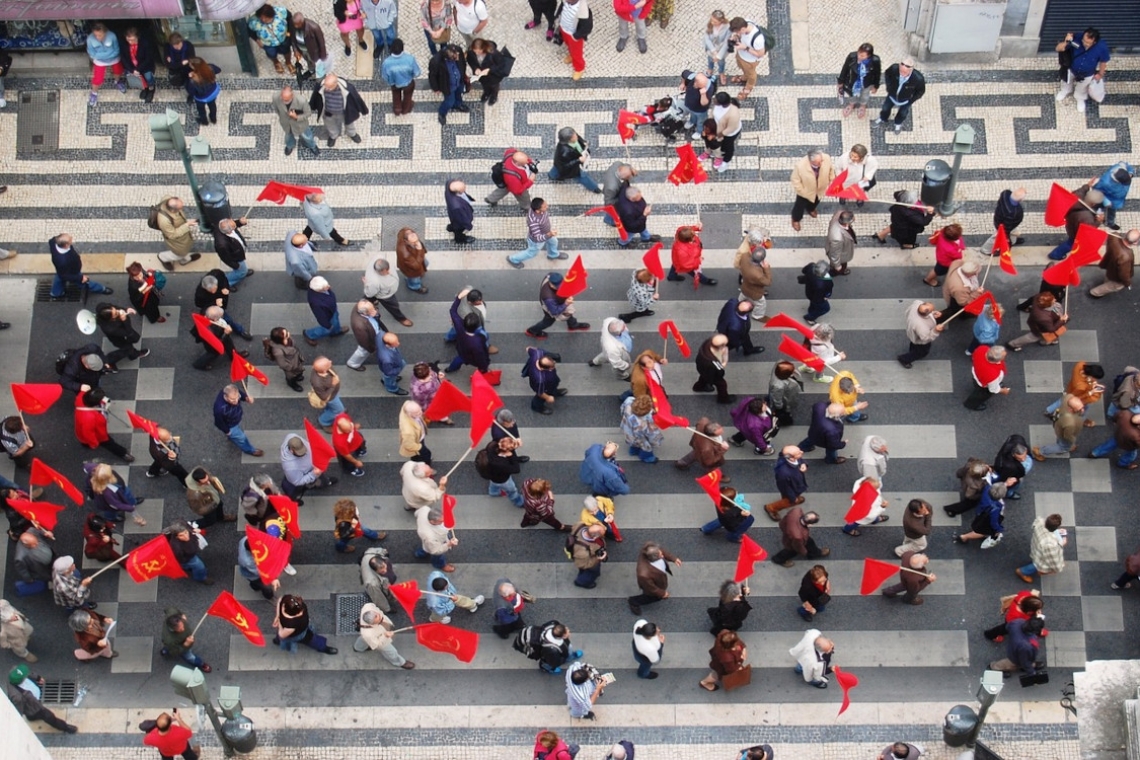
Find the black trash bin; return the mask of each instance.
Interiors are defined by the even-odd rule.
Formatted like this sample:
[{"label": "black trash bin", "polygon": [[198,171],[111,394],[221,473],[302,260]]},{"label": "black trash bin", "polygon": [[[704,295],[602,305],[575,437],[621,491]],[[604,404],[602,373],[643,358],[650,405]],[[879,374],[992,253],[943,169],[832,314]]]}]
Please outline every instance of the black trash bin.
[{"label": "black trash bin", "polygon": [[224,720],[222,732],[235,751],[244,754],[252,752],[257,746],[258,738],[253,723],[247,717],[241,716],[237,718]]},{"label": "black trash bin", "polygon": [[956,748],[965,746],[969,737],[977,725],[979,717],[971,707],[964,705],[956,705],[948,711],[944,719],[943,734],[944,743],[949,747]]},{"label": "black trash bin", "polygon": [[215,227],[221,220],[232,217],[232,210],[229,202],[227,189],[220,181],[212,179],[202,184],[200,191],[200,196],[210,229]]},{"label": "black trash bin", "polygon": [[951,168],[945,161],[938,159],[933,159],[926,164],[924,169],[920,195],[923,204],[937,208],[944,202],[947,196],[951,175]]}]

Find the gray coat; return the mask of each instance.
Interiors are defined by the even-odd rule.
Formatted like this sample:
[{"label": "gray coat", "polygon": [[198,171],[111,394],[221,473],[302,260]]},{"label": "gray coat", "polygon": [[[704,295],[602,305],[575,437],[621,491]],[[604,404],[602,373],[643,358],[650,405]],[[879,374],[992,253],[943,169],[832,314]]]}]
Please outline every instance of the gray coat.
[{"label": "gray coat", "polygon": [[[302,137],[310,127],[310,119],[312,111],[308,103],[304,99],[295,95],[288,105],[284,103],[279,93],[272,98],[272,103],[282,129],[287,132],[291,132],[297,138]],[[297,119],[290,118],[289,111],[296,112]]]},{"label": "gray coat", "polygon": [[[362,582],[370,601],[382,611],[386,613],[394,609],[399,609],[398,603],[390,589],[391,581],[386,577],[375,572],[369,565],[369,560],[376,555],[388,561],[388,550],[382,547],[372,547],[367,549],[361,559],[360,570]],[[389,560],[389,572],[393,571]]]},{"label": "gray coat", "polygon": [[306,199],[303,202],[303,210],[309,225],[316,234],[330,240],[335,227],[334,215],[330,205],[326,202],[315,204]]},{"label": "gray coat", "polygon": [[832,268],[836,269],[852,260],[855,249],[855,239],[851,230],[843,228],[839,222],[839,216],[845,209],[839,209],[833,216],[829,224],[825,246],[825,251]]},{"label": "gray coat", "polygon": [[794,372],[789,378],[782,380],[773,373],[770,379],[769,390],[769,402],[773,410],[785,410],[793,414],[798,405],[802,386],[798,373]]},{"label": "gray coat", "polygon": [[298,248],[292,244],[291,240],[296,231],[290,231],[285,238],[285,254],[286,270],[288,274],[307,280],[312,279],[319,271],[319,266],[311,251],[311,246],[307,245],[303,248]]}]

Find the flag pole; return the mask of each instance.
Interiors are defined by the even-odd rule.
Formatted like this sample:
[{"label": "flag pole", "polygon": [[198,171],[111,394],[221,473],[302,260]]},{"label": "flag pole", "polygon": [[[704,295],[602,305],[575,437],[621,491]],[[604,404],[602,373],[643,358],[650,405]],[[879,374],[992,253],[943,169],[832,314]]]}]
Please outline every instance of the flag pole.
[{"label": "flag pole", "polygon": [[948,324],[962,314],[965,313],[965,309],[963,307],[961,310],[945,320],[945,321],[940,324],[944,326]]},{"label": "flag pole", "polygon": [[500,429],[510,437],[516,441],[521,440],[515,436],[496,420],[493,420],[493,424]]},{"label": "flag pole", "polygon": [[980,284],[980,288],[984,290],[984,286],[989,273],[992,266],[994,256],[991,253],[988,258],[987,266],[983,277]]},{"label": "flag pole", "polygon": [[474,446],[470,446],[466,451],[450,470],[445,474],[445,478],[449,477],[467,457],[474,449]]},{"label": "flag pole", "polygon": [[190,635],[191,637],[195,636],[197,632],[201,626],[205,621],[209,614],[208,612],[205,612],[192,631]]},{"label": "flag pole", "polygon": [[930,574],[922,572],[921,571],[906,567],[900,567],[901,571],[909,572],[913,574],[919,575],[926,578],[930,578]]},{"label": "flag pole", "polygon": [[1066,283],[1065,289],[1064,310],[1064,314],[1067,315],[1068,313],[1069,297],[1068,299],[1070,285]]},{"label": "flag pole", "polygon": [[88,578],[92,580],[108,570],[121,563],[129,557],[130,553],[129,552],[122,555],[117,559],[100,569]]},{"label": "flag pole", "polygon": [[717,441],[715,438],[702,433],[691,427],[685,427],[683,428],[695,434],[717,443],[721,443],[721,441]]}]

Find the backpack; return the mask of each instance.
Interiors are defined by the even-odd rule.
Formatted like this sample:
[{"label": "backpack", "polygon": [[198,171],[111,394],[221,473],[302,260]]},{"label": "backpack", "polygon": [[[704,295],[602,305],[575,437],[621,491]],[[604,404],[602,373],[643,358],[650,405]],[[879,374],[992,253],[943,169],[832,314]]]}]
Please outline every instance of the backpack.
[{"label": "backpack", "polygon": [[1115,376],[1113,380],[1112,395],[1115,396],[1126,379],[1135,375],[1135,372],[1129,372],[1127,373],[1122,373]]},{"label": "backpack", "polygon": [[[776,47],[776,40],[773,34],[766,28],[754,22],[750,21],[748,23],[757,29],[757,34],[761,35],[764,41],[764,48],[766,52],[769,52]],[[751,43],[755,38],[755,35],[753,35],[752,40],[748,41]],[[754,47],[753,45],[749,44],[749,47]]]},{"label": "backpack", "polygon": [[501,78],[506,78],[510,76],[516,59],[510,52],[508,48],[505,46],[500,49],[501,58],[502,62],[499,69],[498,74]]},{"label": "backpack", "polygon": [[528,625],[518,631],[513,642],[513,648],[517,651],[524,654],[528,659],[538,661],[541,657],[541,641],[542,629],[534,625]]},{"label": "backpack", "polygon": [[71,357],[79,350],[75,348],[65,350],[58,355],[55,361],[55,370],[57,375],[63,375],[66,366]]},{"label": "backpack", "polygon": [[503,172],[504,166],[503,162],[499,161],[491,167],[491,178],[494,185],[499,188],[505,188],[506,186]]},{"label": "backpack", "polygon": [[489,469],[489,455],[486,449],[481,449],[476,455],[474,459],[475,468],[480,477],[486,480],[491,480]]}]

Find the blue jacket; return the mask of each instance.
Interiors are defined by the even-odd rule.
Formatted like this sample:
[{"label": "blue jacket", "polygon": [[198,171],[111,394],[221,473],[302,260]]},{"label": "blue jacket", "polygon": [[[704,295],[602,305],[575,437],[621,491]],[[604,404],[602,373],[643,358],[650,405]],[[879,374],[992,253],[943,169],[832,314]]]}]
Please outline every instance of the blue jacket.
[{"label": "blue jacket", "polygon": [[842,439],[844,428],[842,420],[834,420],[827,417],[826,412],[829,401],[820,401],[812,405],[812,416],[807,435],[812,444],[831,450],[838,450],[844,448],[845,444]]},{"label": "blue jacket", "polygon": [[540,367],[538,363],[546,354],[543,350],[532,347],[528,349],[528,359],[520,375],[527,377],[531,388],[536,395],[547,394],[553,394],[558,388],[561,382],[556,369],[545,370]]},{"label": "blue jacket", "polygon": [[74,245],[66,252],[60,252],[55,243],[57,237],[49,239],[49,249],[51,260],[57,275],[63,282],[82,283],[82,260]]},{"label": "blue jacket", "polygon": [[[185,85],[186,90],[197,102],[206,103],[215,101],[220,91],[220,83],[216,79],[214,83],[199,83],[187,78]],[[220,68],[212,64],[208,64],[215,74],[220,73]]]},{"label": "blue jacket", "polygon": [[994,345],[998,340],[1000,332],[1000,325],[993,319],[987,316],[984,311],[976,318],[973,328],[973,334],[975,338],[980,344],[989,345]]},{"label": "blue jacket", "polygon": [[473,199],[470,195],[465,193],[461,194],[452,192],[449,188],[454,178],[445,181],[445,202],[449,221],[452,226],[462,231],[472,230],[473,226],[474,212],[472,203]]},{"label": "blue jacket", "polygon": [[994,500],[990,494],[988,484],[983,490],[976,511],[977,515],[986,515],[992,533],[1002,533],[1004,530],[1004,500]]},{"label": "blue jacket", "polygon": [[397,377],[406,366],[406,362],[400,352],[398,347],[393,347],[386,345],[381,341],[378,341],[377,350],[377,355],[378,363],[381,373],[386,377]]},{"label": "blue jacket", "polygon": [[335,294],[330,290],[321,292],[309,289],[307,293],[308,304],[319,325],[327,329],[332,327],[332,321],[338,310]]},{"label": "blue jacket", "polygon": [[774,474],[777,488],[782,497],[793,502],[807,490],[806,475],[799,468],[799,463],[793,464],[782,455],[774,467]]},{"label": "blue jacket", "polygon": [[616,461],[607,459],[603,455],[603,444],[594,444],[586,450],[584,460],[580,468],[580,480],[595,494],[610,497],[629,494],[630,490],[625,474]]},{"label": "blue jacket", "polygon": [[216,397],[213,410],[215,427],[228,434],[231,429],[240,425],[243,417],[243,410],[241,406],[241,401],[245,401],[248,397],[242,392],[238,405],[231,405],[224,399],[224,388]]},{"label": "blue jacket", "polygon": [[[426,605],[430,611],[440,616],[448,616],[455,608],[455,604],[450,598],[426,593],[424,595]],[[434,592],[433,581],[438,578],[446,579],[448,584],[445,591],[436,593],[446,593],[450,595],[457,595],[457,590],[446,575],[442,572],[437,570],[432,572],[428,577],[424,590]]]},{"label": "blue jacket", "polygon": [[1006,653],[1008,658],[1017,665],[1028,675],[1036,674],[1036,663],[1040,650],[1036,643],[1040,640],[1037,636],[1026,632],[1025,627],[1029,620],[1015,620],[1007,624]]},{"label": "blue jacket", "polygon": [[1112,175],[1118,169],[1123,168],[1131,175],[1135,175],[1135,167],[1125,161],[1121,161],[1106,170],[1095,184],[1094,189],[1100,190],[1105,196],[1104,206],[1119,209],[1124,206],[1127,194],[1130,188],[1130,184],[1123,184],[1114,179]]},{"label": "blue jacket", "polygon": [[111,65],[120,59],[120,49],[117,37],[114,32],[107,30],[102,43],[92,34],[88,34],[86,40],[86,49],[88,54],[95,63],[101,65]]},{"label": "blue jacket", "polygon": [[1100,62],[1107,62],[1111,60],[1108,45],[1103,39],[1099,39],[1092,47],[1086,49],[1083,45],[1083,38],[1070,41],[1069,46],[1072,51],[1072,61],[1070,67],[1074,80],[1080,80],[1096,74]]},{"label": "blue jacket", "polygon": [[291,240],[296,231],[295,230],[288,233],[285,239],[285,255],[286,271],[289,275],[307,280],[315,276],[319,270],[318,264],[309,247],[299,248],[293,246]]},{"label": "blue jacket", "polygon": [[727,336],[729,340],[728,347],[734,349],[742,345],[744,336],[750,332],[751,322],[750,314],[740,314],[736,311],[740,302],[736,297],[728,300],[722,308],[717,321],[716,331]]},{"label": "blue jacket", "polygon": [[382,63],[381,75],[385,82],[392,87],[401,88],[409,86],[414,80],[423,74],[418,63],[411,54],[405,52],[398,55],[391,55]]}]

